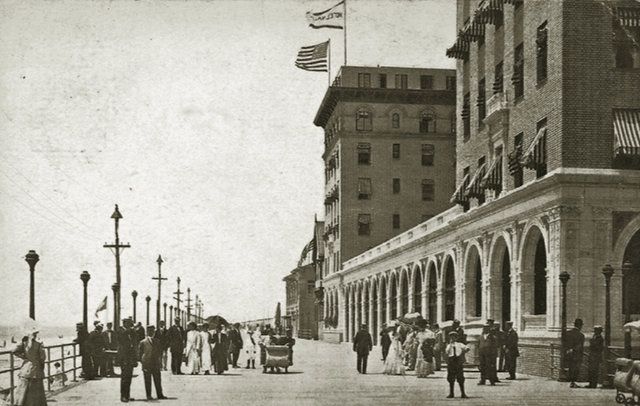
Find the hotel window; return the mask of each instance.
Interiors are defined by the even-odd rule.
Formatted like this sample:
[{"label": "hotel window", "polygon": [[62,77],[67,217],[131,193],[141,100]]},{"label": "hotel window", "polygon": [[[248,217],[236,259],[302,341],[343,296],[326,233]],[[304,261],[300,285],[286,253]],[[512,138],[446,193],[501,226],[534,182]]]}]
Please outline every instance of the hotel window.
[{"label": "hotel window", "polygon": [[470,135],[470,93],[465,93],[463,100],[463,104],[461,113],[461,117],[463,122],[463,136],[465,141],[469,139]]},{"label": "hotel window", "polygon": [[358,73],[358,87],[362,88],[364,87],[368,88],[371,87],[371,77],[369,73]]},{"label": "hotel window", "polygon": [[422,113],[421,114],[419,126],[419,133],[431,133],[436,131],[436,125],[435,114],[427,111]]},{"label": "hotel window", "polygon": [[493,90],[493,94],[502,93],[503,91],[503,75],[504,77],[503,68],[503,61],[500,61],[495,67],[494,77]]},{"label": "hotel window", "polygon": [[421,153],[421,158],[422,166],[433,166],[434,162],[435,148],[433,144],[422,144]]},{"label": "hotel window", "polygon": [[400,178],[393,178],[392,183],[392,188],[393,194],[398,194],[400,193],[401,187]]},{"label": "hotel window", "polygon": [[536,42],[536,71],[537,83],[541,83],[543,81],[547,78],[547,70],[548,38],[548,34],[547,23],[546,21],[537,28]]},{"label": "hotel window", "polygon": [[399,128],[400,126],[400,117],[399,113],[393,113],[392,116],[392,128]]},{"label": "hotel window", "polygon": [[486,115],[486,102],[485,89],[486,91],[485,82],[485,78],[483,78],[478,81],[478,94],[477,98],[478,116],[478,125],[481,126],[483,125],[483,120]]},{"label": "hotel window", "polygon": [[519,187],[523,185],[523,170],[521,165],[519,161],[523,153],[523,133],[520,133],[515,136],[514,141],[514,156],[515,162],[510,159],[510,163],[512,163],[510,169],[514,179],[514,186],[515,188]]},{"label": "hotel window", "polygon": [[521,43],[515,48],[514,55],[514,72],[511,80],[514,88],[514,97],[517,99],[523,97],[524,93],[524,63],[523,44]]},{"label": "hotel window", "polygon": [[358,181],[358,200],[369,200],[371,197],[371,179],[369,178],[359,178]]},{"label": "hotel window", "polygon": [[400,227],[400,215],[398,214],[393,214],[392,219],[392,225],[393,229],[399,229]]},{"label": "hotel window", "polygon": [[433,89],[433,76],[429,75],[421,75],[420,78],[420,89]]},{"label": "hotel window", "polygon": [[431,179],[423,179],[422,182],[422,200],[425,201],[432,201],[434,200],[435,188],[434,181]]},{"label": "hotel window", "polygon": [[371,161],[371,145],[368,143],[361,143],[357,145],[358,163],[360,165],[369,165]]},{"label": "hotel window", "polygon": [[395,77],[395,88],[398,89],[407,89],[408,87],[408,76],[405,74],[396,74]]},{"label": "hotel window", "polygon": [[456,77],[454,76],[447,76],[446,79],[446,90],[450,90],[452,91],[456,90]]},{"label": "hotel window", "polygon": [[[640,24],[638,24],[638,18],[630,18],[614,17],[613,24],[613,47],[615,63],[615,68],[625,69],[640,68],[640,49],[637,45],[640,41]],[[631,15],[632,11],[628,13]]]},{"label": "hotel window", "polygon": [[394,143],[392,146],[392,158],[395,159],[399,159],[400,157],[400,144]]},{"label": "hotel window", "polygon": [[371,218],[370,214],[359,214],[358,217],[358,235],[364,236],[366,235],[370,235],[370,226]]},{"label": "hotel window", "polygon": [[356,116],[356,131],[372,131],[372,115],[369,111],[361,109],[357,111]]},{"label": "hotel window", "polygon": [[379,74],[379,87],[382,88],[386,88],[387,86],[387,75],[385,74]]}]

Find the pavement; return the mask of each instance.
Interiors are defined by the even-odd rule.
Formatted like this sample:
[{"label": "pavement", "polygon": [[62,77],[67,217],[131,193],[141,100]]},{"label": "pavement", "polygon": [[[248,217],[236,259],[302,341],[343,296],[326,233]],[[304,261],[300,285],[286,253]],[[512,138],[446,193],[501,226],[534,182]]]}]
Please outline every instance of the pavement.
[{"label": "pavement", "polygon": [[[358,373],[355,367],[356,357],[347,344],[333,344],[298,339],[294,351],[294,364],[287,374],[263,374],[259,365],[256,370],[231,369],[224,375],[175,376],[168,372],[162,372],[162,382],[167,400],[155,400],[147,402],[141,373],[137,369],[131,389],[132,396],[138,399],[131,404],[194,405],[348,405],[415,405],[419,404],[442,405],[552,405],[556,406],[585,405],[605,405],[614,404],[615,391],[599,389],[570,389],[567,384],[544,378],[520,375],[516,381],[503,381],[495,386],[477,386],[478,372],[467,372],[466,388],[469,399],[447,399],[448,387],[445,376],[446,372],[438,372],[426,379],[417,379],[412,371],[403,376],[388,376],[381,373],[383,368],[379,348],[375,348],[369,359],[368,373],[364,375]],[[76,386],[50,397],[49,405],[121,405],[119,398],[119,378],[104,378]]]}]

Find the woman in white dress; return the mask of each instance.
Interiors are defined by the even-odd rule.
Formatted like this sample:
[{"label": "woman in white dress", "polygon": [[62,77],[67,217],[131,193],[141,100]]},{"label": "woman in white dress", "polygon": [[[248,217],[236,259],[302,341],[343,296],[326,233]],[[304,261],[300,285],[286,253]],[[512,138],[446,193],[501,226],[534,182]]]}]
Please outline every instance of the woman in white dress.
[{"label": "woman in white dress", "polygon": [[[402,345],[399,339],[399,334],[395,333],[391,338],[392,340],[388,355],[386,360],[384,364],[384,369],[383,373],[389,375],[405,375],[405,367],[403,363],[404,354],[402,349]],[[390,331],[388,334],[392,334]]]},{"label": "woman in white dress", "polygon": [[209,332],[209,327],[208,323],[203,323],[205,324],[200,325],[200,333],[202,349],[201,354],[201,366],[203,371],[205,375],[209,375],[212,366],[211,345],[211,336]]},{"label": "woman in white dress", "polygon": [[434,373],[433,356],[433,347],[435,343],[435,334],[431,331],[427,329],[427,321],[423,319],[420,319],[417,324],[419,330],[416,335],[416,339],[418,348],[415,371],[418,378],[425,378]]},{"label": "woman in white dress", "polygon": [[187,358],[187,368],[186,373],[193,375],[199,374],[201,365],[201,360],[202,342],[200,332],[196,330],[196,325],[193,321],[188,324],[187,338],[186,341],[185,354]]},{"label": "woman in white dress", "polygon": [[259,344],[260,336],[259,332],[255,332],[249,328],[246,333],[243,346],[247,355],[247,362],[246,369],[255,369],[255,360],[257,355],[259,351]]}]

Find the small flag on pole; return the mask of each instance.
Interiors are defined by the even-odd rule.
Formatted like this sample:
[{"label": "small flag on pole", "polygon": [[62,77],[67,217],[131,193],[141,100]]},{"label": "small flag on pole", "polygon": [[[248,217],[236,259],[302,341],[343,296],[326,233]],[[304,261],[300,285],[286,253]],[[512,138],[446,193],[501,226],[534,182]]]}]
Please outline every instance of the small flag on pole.
[{"label": "small flag on pole", "polygon": [[315,29],[322,28],[328,28],[343,29],[344,25],[344,9],[340,9],[339,7],[344,5],[344,0],[326,10],[318,12],[312,12],[310,11],[305,14],[310,27]]},{"label": "small flag on pole", "polygon": [[328,53],[329,41],[311,46],[305,46],[300,49],[295,64],[299,68],[304,70],[322,72],[328,72]]},{"label": "small flag on pole", "polygon": [[107,296],[105,296],[101,303],[98,306],[95,313],[95,318],[97,319],[99,318],[98,313],[107,309]]}]

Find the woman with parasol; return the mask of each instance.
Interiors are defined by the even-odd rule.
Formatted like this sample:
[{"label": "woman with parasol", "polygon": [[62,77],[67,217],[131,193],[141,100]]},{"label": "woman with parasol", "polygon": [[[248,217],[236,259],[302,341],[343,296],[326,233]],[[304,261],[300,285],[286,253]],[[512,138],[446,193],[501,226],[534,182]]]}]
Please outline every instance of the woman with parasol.
[{"label": "woman with parasol", "polygon": [[46,406],[47,404],[44,388],[44,365],[46,358],[44,347],[42,343],[37,340],[39,330],[34,324],[29,328],[30,334],[24,337],[21,343],[20,342],[12,353],[17,357],[24,360],[19,373],[19,382],[15,390],[14,397],[14,404],[22,406]]}]

